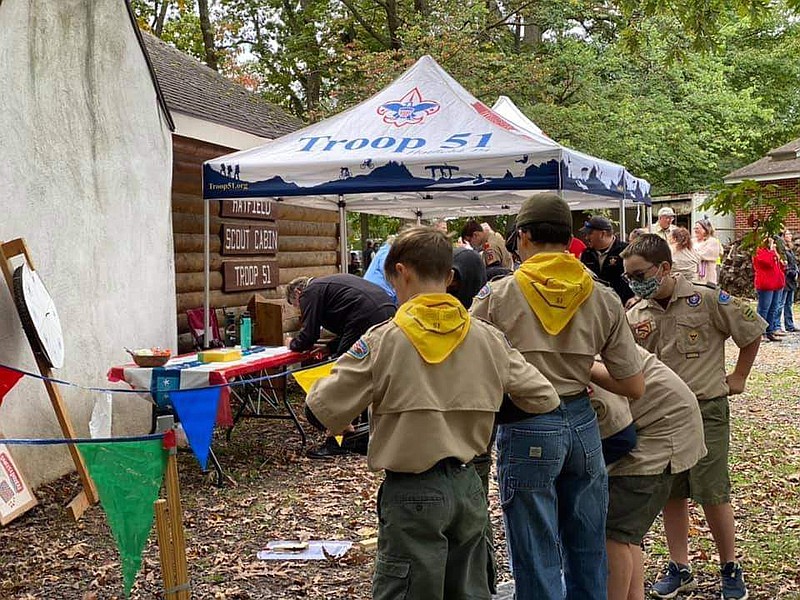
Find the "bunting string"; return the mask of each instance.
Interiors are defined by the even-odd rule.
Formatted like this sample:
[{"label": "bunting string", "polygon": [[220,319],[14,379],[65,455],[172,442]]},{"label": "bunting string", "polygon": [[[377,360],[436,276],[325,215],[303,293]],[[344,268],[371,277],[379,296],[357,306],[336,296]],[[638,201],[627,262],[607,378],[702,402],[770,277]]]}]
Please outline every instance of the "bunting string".
[{"label": "bunting string", "polygon": [[149,441],[164,438],[164,432],[160,433],[137,436],[128,436],[108,438],[49,438],[27,439],[10,439],[0,438],[0,444],[9,445],[35,445],[39,446],[50,445],[83,444],[99,444],[123,442],[132,442]]}]

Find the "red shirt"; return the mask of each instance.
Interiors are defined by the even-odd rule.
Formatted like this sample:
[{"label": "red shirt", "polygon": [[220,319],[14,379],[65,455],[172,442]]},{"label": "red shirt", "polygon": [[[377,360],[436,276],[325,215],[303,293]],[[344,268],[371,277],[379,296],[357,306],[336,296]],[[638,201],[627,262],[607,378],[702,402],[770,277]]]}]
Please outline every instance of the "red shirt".
[{"label": "red shirt", "polygon": [[587,248],[586,244],[576,237],[573,237],[567,250],[580,260],[582,252]]},{"label": "red shirt", "polygon": [[753,265],[755,274],[754,279],[754,283],[756,291],[775,291],[783,289],[785,285],[785,276],[780,261],[779,255],[774,249],[770,250],[766,248],[760,247],[757,251],[753,258]]}]

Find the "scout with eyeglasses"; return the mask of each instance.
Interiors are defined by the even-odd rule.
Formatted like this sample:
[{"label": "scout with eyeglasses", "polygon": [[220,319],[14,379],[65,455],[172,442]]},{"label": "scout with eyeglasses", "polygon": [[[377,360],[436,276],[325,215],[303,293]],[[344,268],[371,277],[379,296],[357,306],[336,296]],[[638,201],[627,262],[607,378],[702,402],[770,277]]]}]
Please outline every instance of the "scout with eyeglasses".
[{"label": "scout with eyeglasses", "polygon": [[[726,600],[742,600],[748,597],[740,564],[736,562],[734,517],[730,502],[730,484],[728,458],[730,432],[728,395],[742,393],[767,325],[749,305],[715,287],[690,282],[672,271],[672,257],[667,242],[655,234],[647,234],[638,239],[622,252],[626,279],[639,300],[626,314],[637,343],[653,353],[683,379],[698,399],[703,419],[704,435],[708,453],[696,466],[676,477],[663,514],[671,560],[666,575],[652,586],[651,595],[660,598],[673,598],[679,593],[693,589],[697,586],[688,562],[688,497],[702,506],[716,544],[722,564],[722,598]],[[740,349],[735,369],[726,376],[724,346],[730,336]]]}]

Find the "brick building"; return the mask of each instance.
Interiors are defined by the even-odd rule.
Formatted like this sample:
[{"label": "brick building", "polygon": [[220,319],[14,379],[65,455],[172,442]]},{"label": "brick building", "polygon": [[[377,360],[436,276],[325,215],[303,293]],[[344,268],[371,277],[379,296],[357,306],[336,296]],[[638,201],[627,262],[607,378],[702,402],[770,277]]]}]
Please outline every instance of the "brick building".
[{"label": "brick building", "polygon": [[[771,151],[764,157],[752,163],[730,173],[724,177],[724,183],[729,184],[735,184],[747,180],[754,180],[765,186],[771,184],[777,186],[776,189],[766,192],[765,196],[783,198],[800,208],[800,137],[778,148]],[[758,214],[747,214],[738,210],[735,219],[735,229],[738,238],[751,228],[752,220]],[[785,224],[792,231],[800,231],[800,218],[795,214],[791,214]]]}]

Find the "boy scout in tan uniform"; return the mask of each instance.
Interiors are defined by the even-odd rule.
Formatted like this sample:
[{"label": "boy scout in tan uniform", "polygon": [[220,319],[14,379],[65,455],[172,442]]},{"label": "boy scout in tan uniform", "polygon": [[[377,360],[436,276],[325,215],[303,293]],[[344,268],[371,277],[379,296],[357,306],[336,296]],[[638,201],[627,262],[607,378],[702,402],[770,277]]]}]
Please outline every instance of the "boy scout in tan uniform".
[{"label": "boy scout in tan uniform", "polygon": [[498,417],[498,473],[508,545],[511,553],[517,600],[563,599],[562,572],[566,583],[567,599],[605,599],[607,574],[604,535],[606,513],[607,479],[596,418],[586,392],[595,355],[601,354],[608,370],[629,397],[640,397],[644,390],[641,362],[621,304],[613,290],[595,282],[583,265],[566,250],[571,240],[572,218],[568,204],[554,194],[538,194],[524,203],[517,217],[518,253],[524,261],[514,275],[489,283],[474,299],[471,312],[496,324],[529,362],[537,367],[558,392],[562,402],[551,414],[533,415],[510,411]]},{"label": "boy scout in tan uniform", "polygon": [[[655,354],[684,380],[698,399],[704,423],[704,435],[708,453],[695,467],[675,479],[671,497],[664,510],[664,519],[671,560],[666,576],[654,585],[651,594],[656,597],[671,598],[679,593],[697,587],[688,563],[688,497],[702,505],[718,550],[722,565],[722,597],[727,600],[741,600],[748,597],[740,565],[735,560],[735,526],[730,500],[728,457],[730,432],[728,395],[741,393],[757,353],[766,324],[751,307],[721,290],[689,282],[679,275],[671,272],[671,255],[668,244],[657,235],[649,234],[638,239],[622,253],[625,269],[634,293],[642,299],[628,311],[628,320],[638,343]],[[740,349],[735,370],[726,376],[724,345],[730,336]]]},{"label": "boy scout in tan uniform", "polygon": [[374,600],[405,599],[432,600],[489,599],[488,562],[488,509],[481,482],[471,461],[487,449],[503,392],[510,394],[519,409],[535,413],[552,411],[560,402],[554,389],[493,326],[471,317],[457,299],[444,292],[451,274],[452,250],[448,237],[431,227],[415,227],[401,233],[391,247],[384,268],[402,304],[393,319],[371,329],[340,358],[330,377],[318,381],[306,398],[311,420],[317,420],[331,431],[342,431],[365,407],[372,406],[368,466],[372,471],[387,471],[378,496],[379,538],[373,585]]},{"label": "boy scout in tan uniform", "polygon": [[605,384],[613,388],[604,366],[598,362],[593,368],[592,404],[598,415],[601,434],[604,438],[620,430],[632,419],[637,431],[637,444],[629,454],[609,466],[609,503],[606,533],[609,561],[608,600],[644,600],[644,570],[640,543],[657,516],[668,501],[674,478],[694,466],[706,453],[703,437],[703,423],[697,399],[687,385],[670,369],[644,348],[638,347],[639,352],[644,362],[645,393],[639,400],[631,401],[599,386]]}]

